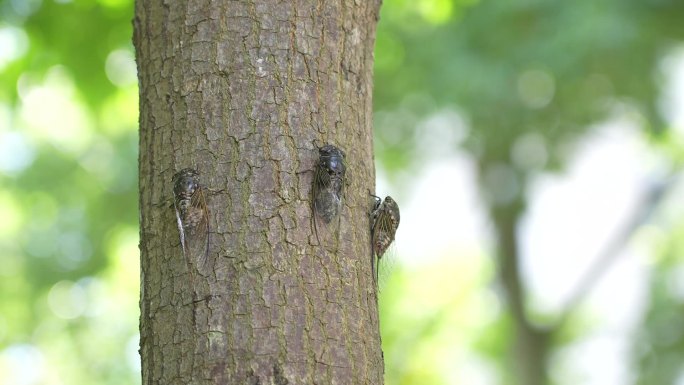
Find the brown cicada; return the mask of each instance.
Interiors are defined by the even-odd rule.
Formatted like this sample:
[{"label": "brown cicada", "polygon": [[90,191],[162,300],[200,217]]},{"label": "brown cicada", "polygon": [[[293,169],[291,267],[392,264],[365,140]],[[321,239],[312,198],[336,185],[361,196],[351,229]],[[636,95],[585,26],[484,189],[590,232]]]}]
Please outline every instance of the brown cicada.
[{"label": "brown cicada", "polygon": [[176,173],[173,177],[174,206],[182,251],[192,275],[194,275],[192,265],[199,266],[204,266],[207,258],[209,245],[209,232],[208,211],[203,188],[199,180],[199,174],[195,169],[187,168]]},{"label": "brown cicada", "polygon": [[375,200],[373,209],[371,211],[371,255],[372,271],[377,284],[378,277],[379,261],[385,253],[394,240],[400,221],[400,212],[397,203],[388,195],[383,202],[379,197],[374,196]]}]

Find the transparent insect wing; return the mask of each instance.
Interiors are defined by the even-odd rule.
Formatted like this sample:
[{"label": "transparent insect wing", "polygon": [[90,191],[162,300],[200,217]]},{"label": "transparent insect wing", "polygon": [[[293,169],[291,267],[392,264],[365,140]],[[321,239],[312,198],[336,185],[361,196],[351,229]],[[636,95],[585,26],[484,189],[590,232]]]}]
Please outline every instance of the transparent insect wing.
[{"label": "transparent insect wing", "polygon": [[208,212],[203,189],[199,181],[199,174],[196,170],[190,169],[184,169],[175,174],[173,178],[174,188],[174,205],[181,244],[184,255],[195,263],[204,264],[208,251],[209,234],[208,221]]},{"label": "transparent insect wing", "polygon": [[184,222],[189,204],[189,198],[192,194],[193,178],[196,173],[193,169],[184,169],[174,174],[172,179],[173,185],[173,191],[174,197],[173,201],[181,245],[184,254],[187,253],[187,249],[186,236]]},{"label": "transparent insect wing", "polygon": [[198,187],[192,196],[190,207],[188,211],[188,222],[191,226],[188,229],[188,238],[187,242],[189,253],[195,260],[198,267],[205,267],[209,245],[209,231],[208,212],[204,188]]}]

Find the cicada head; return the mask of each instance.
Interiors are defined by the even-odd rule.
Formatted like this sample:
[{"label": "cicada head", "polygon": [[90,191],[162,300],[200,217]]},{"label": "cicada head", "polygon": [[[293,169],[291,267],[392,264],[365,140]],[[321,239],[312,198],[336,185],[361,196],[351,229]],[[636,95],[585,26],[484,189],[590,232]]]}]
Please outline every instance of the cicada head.
[{"label": "cicada head", "polygon": [[199,174],[195,169],[187,168],[175,173],[172,179],[174,195],[176,199],[189,199],[196,191],[200,187],[199,180]]},{"label": "cicada head", "polygon": [[379,197],[371,194],[374,200],[372,209],[371,210],[371,217],[372,219],[376,218],[379,212],[380,206],[381,208],[382,199]]},{"label": "cicada head", "polygon": [[344,151],[332,145],[328,144],[319,149],[319,167],[326,171],[331,177],[336,178],[343,179],[346,171],[345,159],[345,155]]},{"label": "cicada head", "polygon": [[385,208],[393,223],[394,232],[396,232],[399,225],[400,219],[400,211],[397,203],[390,196],[386,196],[385,201],[384,199]]}]

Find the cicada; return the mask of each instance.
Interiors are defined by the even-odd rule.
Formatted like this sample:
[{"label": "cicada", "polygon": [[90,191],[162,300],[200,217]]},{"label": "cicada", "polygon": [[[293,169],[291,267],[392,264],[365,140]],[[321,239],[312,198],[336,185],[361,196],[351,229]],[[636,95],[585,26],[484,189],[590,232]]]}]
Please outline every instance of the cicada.
[{"label": "cicada", "polygon": [[397,204],[389,195],[383,201],[378,197],[374,196],[375,198],[374,206],[371,212],[371,254],[372,270],[376,283],[378,279],[379,262],[393,241],[400,222],[400,212]]},{"label": "cicada", "polygon": [[194,276],[192,265],[199,266],[204,266],[208,254],[209,242],[209,232],[208,211],[203,188],[199,179],[199,174],[195,169],[187,168],[176,173],[173,177],[174,206],[182,251],[191,272]]},{"label": "cicada", "polygon": [[344,151],[332,145],[328,144],[319,149],[319,159],[314,171],[312,191],[313,201],[313,212],[314,229],[318,243],[320,244],[320,240],[318,236],[317,216],[328,226],[334,219],[339,217],[343,205],[346,168]]}]

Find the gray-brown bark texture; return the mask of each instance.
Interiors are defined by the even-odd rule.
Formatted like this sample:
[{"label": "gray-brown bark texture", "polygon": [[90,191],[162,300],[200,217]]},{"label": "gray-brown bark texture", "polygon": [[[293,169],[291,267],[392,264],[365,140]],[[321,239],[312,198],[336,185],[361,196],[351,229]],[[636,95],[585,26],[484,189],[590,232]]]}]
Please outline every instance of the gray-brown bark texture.
[{"label": "gray-brown bark texture", "polygon": [[[140,185],[142,285],[141,290],[141,349],[143,384],[381,384],[383,375],[375,289],[371,273],[368,214],[374,183],[371,124],[372,57],[379,0],[283,1],[140,0],[136,2],[135,37],[140,86]],[[210,241],[206,266],[195,257],[185,262],[172,205],[172,174],[189,166],[199,171],[208,207]],[[319,147],[328,142],[345,150],[348,173],[343,209],[337,228],[319,233],[322,245],[318,245],[311,222],[311,185]]]}]

